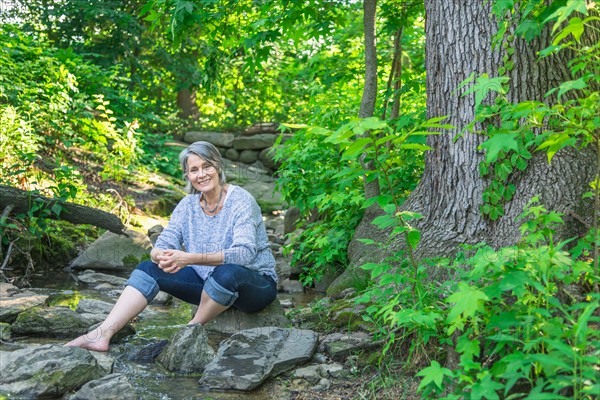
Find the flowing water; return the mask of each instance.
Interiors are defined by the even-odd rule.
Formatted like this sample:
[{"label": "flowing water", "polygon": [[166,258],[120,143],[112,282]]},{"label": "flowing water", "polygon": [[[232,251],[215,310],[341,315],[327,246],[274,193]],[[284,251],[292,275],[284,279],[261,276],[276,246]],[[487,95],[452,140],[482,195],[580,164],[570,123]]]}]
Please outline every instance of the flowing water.
[{"label": "flowing water", "polygon": [[[171,373],[155,362],[146,363],[130,361],[130,356],[138,351],[144,346],[164,339],[168,339],[191,318],[192,306],[174,298],[170,305],[150,305],[138,318],[134,323],[137,333],[127,338],[121,343],[111,345],[109,355],[115,359],[113,372],[125,374],[143,399],[172,400],[188,399],[241,400],[259,400],[272,398],[263,385],[252,392],[202,392],[198,384],[199,376],[183,376]],[[115,303],[116,299],[100,292],[79,286],[72,275],[68,273],[54,272],[50,275],[34,277],[32,287],[43,291],[51,296],[54,305],[62,305],[74,307],[81,298],[91,298]],[[279,299],[290,298],[295,305],[305,305],[316,297],[312,294],[301,293],[294,295],[280,294]],[[65,340],[34,338],[17,340],[21,342],[42,344],[49,343],[64,343]],[[211,333],[209,337],[209,341],[215,352],[224,337],[218,337]]]}]

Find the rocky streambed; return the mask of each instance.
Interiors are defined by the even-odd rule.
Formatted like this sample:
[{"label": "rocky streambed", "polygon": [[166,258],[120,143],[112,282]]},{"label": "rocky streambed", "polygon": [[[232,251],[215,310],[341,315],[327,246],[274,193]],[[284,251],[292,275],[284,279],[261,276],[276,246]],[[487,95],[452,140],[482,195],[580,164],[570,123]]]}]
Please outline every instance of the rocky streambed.
[{"label": "rocky streambed", "polygon": [[327,392],[333,384],[350,380],[355,373],[346,358],[356,351],[373,347],[372,339],[365,333],[320,333],[316,330],[297,327],[290,315],[299,315],[294,296],[283,293],[271,306],[257,314],[245,314],[231,309],[205,327],[184,325],[193,311],[190,305],[162,294],[116,338],[107,354],[62,346],[67,340],[80,334],[104,319],[122,287],[124,277],[87,270],[82,273],[76,287],[71,289],[19,289],[9,284],[0,284],[0,321],[2,340],[0,347],[0,394],[8,398],[118,399],[125,398],[154,399],[250,399],[293,398],[306,390]]}]

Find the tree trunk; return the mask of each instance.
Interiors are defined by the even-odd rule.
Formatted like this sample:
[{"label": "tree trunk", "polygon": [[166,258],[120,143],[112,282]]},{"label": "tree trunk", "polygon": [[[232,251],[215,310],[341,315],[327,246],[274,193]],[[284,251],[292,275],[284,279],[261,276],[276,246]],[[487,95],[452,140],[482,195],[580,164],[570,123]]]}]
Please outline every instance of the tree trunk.
[{"label": "tree trunk", "polygon": [[[365,54],[365,82],[359,112],[359,118],[368,118],[373,116],[376,102],[377,92],[377,58],[375,29],[376,25],[376,16],[377,0],[364,0],[363,8],[364,12],[363,20],[364,32]],[[364,187],[366,199],[379,195],[379,185],[376,180],[369,182],[365,179]],[[360,158],[364,169],[371,170],[375,168],[372,162],[365,162],[363,157]],[[370,215],[369,209],[365,215]],[[370,135],[367,131],[364,135]]]},{"label": "tree trunk", "polygon": [[[420,213],[425,217],[416,224],[422,234],[422,241],[416,252],[417,257],[452,256],[460,244],[474,244],[484,241],[496,248],[516,243],[520,237],[518,216],[531,198],[537,194],[546,209],[563,212],[565,223],[558,235],[562,239],[575,236],[585,230],[585,223],[591,224],[592,204],[582,201],[582,194],[589,189],[589,184],[594,178],[596,163],[596,152],[590,147],[581,151],[570,148],[559,151],[549,165],[544,152],[536,153],[525,171],[510,178],[517,189],[513,199],[505,205],[505,215],[494,222],[480,213],[483,190],[487,183],[479,174],[479,164],[485,155],[476,148],[487,138],[467,132],[455,142],[455,138],[474,117],[474,95],[461,96],[464,89],[456,93],[457,86],[472,73],[496,76],[503,56],[498,49],[492,50],[491,43],[498,26],[491,12],[491,2],[477,0],[465,1],[426,0],[426,39],[427,113],[429,118],[448,115],[448,122],[457,128],[428,137],[428,145],[435,149],[427,154],[424,174],[418,186],[403,205],[404,209]],[[509,101],[544,100],[546,91],[571,78],[567,66],[567,54],[563,53],[539,60],[536,52],[550,44],[550,25],[544,32],[531,43],[515,38],[513,55],[514,67],[510,74]],[[382,241],[388,236],[364,220],[357,229],[349,253],[351,264],[355,267],[367,261],[374,261],[372,247],[364,246],[356,238],[369,238]],[[397,248],[403,247],[403,243],[395,243]]]},{"label": "tree trunk", "polygon": [[198,107],[196,103],[196,90],[194,89],[185,88],[180,90],[177,94],[177,104],[180,109],[178,116],[182,119],[199,119],[200,113]]},{"label": "tree trunk", "polygon": [[75,204],[63,202],[30,193],[10,186],[0,185],[0,210],[4,210],[8,207],[11,213],[27,213],[34,201],[42,201],[47,209],[51,209],[54,204],[60,204],[62,210],[59,217],[52,213],[48,218],[55,219],[60,219],[75,224],[90,224],[110,231],[119,234],[124,234],[126,228],[118,217],[110,213],[97,209]]},{"label": "tree trunk", "polygon": [[[478,167],[484,154],[476,149],[485,140],[484,136],[468,133],[454,143],[454,138],[474,117],[474,95],[464,96],[452,94],[459,84],[473,72],[477,75],[487,73],[491,76],[497,76],[503,54],[490,48],[497,26],[491,14],[491,2],[445,2],[426,0],[426,34],[427,108],[428,118],[450,114],[449,123],[456,126],[456,130],[429,137],[428,144],[435,150],[427,154],[423,178],[406,205],[406,209],[418,209],[425,217],[422,223],[423,242],[419,251],[422,256],[451,255],[458,245],[464,243],[472,244],[484,241],[496,247],[515,244],[520,238],[518,217],[529,200],[537,194],[547,209],[565,213],[564,231],[558,234],[563,238],[576,235],[581,223],[574,215],[587,217],[593,207],[586,208],[581,198],[594,177],[595,163],[591,148],[582,152],[570,149],[558,153],[550,166],[544,152],[537,153],[523,173],[511,178],[516,187],[515,197],[505,205],[505,215],[496,221],[491,221],[480,213],[482,193],[486,183],[480,176]],[[551,38],[549,25],[538,38],[529,43],[522,39],[515,39],[513,57],[514,67],[510,74],[509,100],[513,102],[528,100],[542,101],[547,91],[570,78],[567,54],[563,52],[551,57],[538,59],[537,52],[549,45]]]}]

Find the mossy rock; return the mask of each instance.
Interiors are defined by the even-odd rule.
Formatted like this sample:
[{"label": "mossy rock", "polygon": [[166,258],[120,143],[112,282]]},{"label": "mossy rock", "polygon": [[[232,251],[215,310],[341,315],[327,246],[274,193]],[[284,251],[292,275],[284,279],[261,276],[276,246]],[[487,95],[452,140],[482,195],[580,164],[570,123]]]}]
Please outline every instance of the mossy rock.
[{"label": "mossy rock", "polygon": [[48,337],[75,337],[87,332],[91,321],[67,307],[34,307],[19,314],[16,320],[12,326],[13,333],[20,335]]},{"label": "mossy rock", "polygon": [[348,266],[348,268],[329,285],[326,292],[327,296],[335,298],[340,296],[345,290],[351,288],[360,291],[366,288],[370,280],[370,276],[368,272],[356,266]]}]

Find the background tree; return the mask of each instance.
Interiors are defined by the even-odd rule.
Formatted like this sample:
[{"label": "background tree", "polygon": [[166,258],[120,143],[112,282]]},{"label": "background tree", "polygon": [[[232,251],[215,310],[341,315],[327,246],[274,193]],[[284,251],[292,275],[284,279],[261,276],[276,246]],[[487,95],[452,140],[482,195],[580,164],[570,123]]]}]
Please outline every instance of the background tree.
[{"label": "background tree", "polygon": [[[416,254],[422,257],[450,255],[462,244],[475,244],[483,241],[495,246],[503,246],[515,243],[520,239],[518,216],[531,198],[537,194],[546,208],[564,213],[567,222],[558,236],[565,238],[583,234],[591,224],[592,204],[582,199],[595,175],[596,161],[594,149],[564,149],[548,163],[545,153],[533,151],[535,147],[522,145],[519,151],[529,165],[523,172],[511,164],[512,172],[490,192],[502,198],[495,202],[502,205],[502,213],[492,215],[484,212],[484,195],[491,179],[481,178],[480,169],[486,155],[481,146],[487,138],[466,129],[475,118],[476,107],[482,100],[477,97],[485,88],[472,91],[460,86],[471,74],[497,76],[505,73],[509,79],[507,97],[511,102],[530,100],[552,101],[544,95],[552,88],[570,79],[567,52],[541,59],[537,53],[551,43],[551,27],[547,26],[539,32],[527,32],[528,38],[511,35],[513,39],[509,46],[492,45],[498,30],[491,3],[426,1],[426,31],[427,109],[428,117],[449,116],[448,122],[456,128],[428,138],[428,145],[434,149],[426,154],[426,167],[420,183],[402,208],[419,213],[425,217],[416,224],[422,232],[422,239]],[[386,235],[373,227],[370,220],[363,220],[357,229],[355,238],[371,237],[380,240]],[[357,242],[351,248],[351,264],[361,265],[369,249]],[[487,134],[504,134],[496,119],[473,127],[477,132],[490,127]],[[492,90],[501,91],[500,82],[489,80]],[[535,16],[544,20],[558,5],[554,8],[545,9],[545,14]],[[519,12],[515,11],[511,18],[519,18]],[[493,103],[494,95],[484,100]],[[502,189],[510,187],[510,193]]]}]

